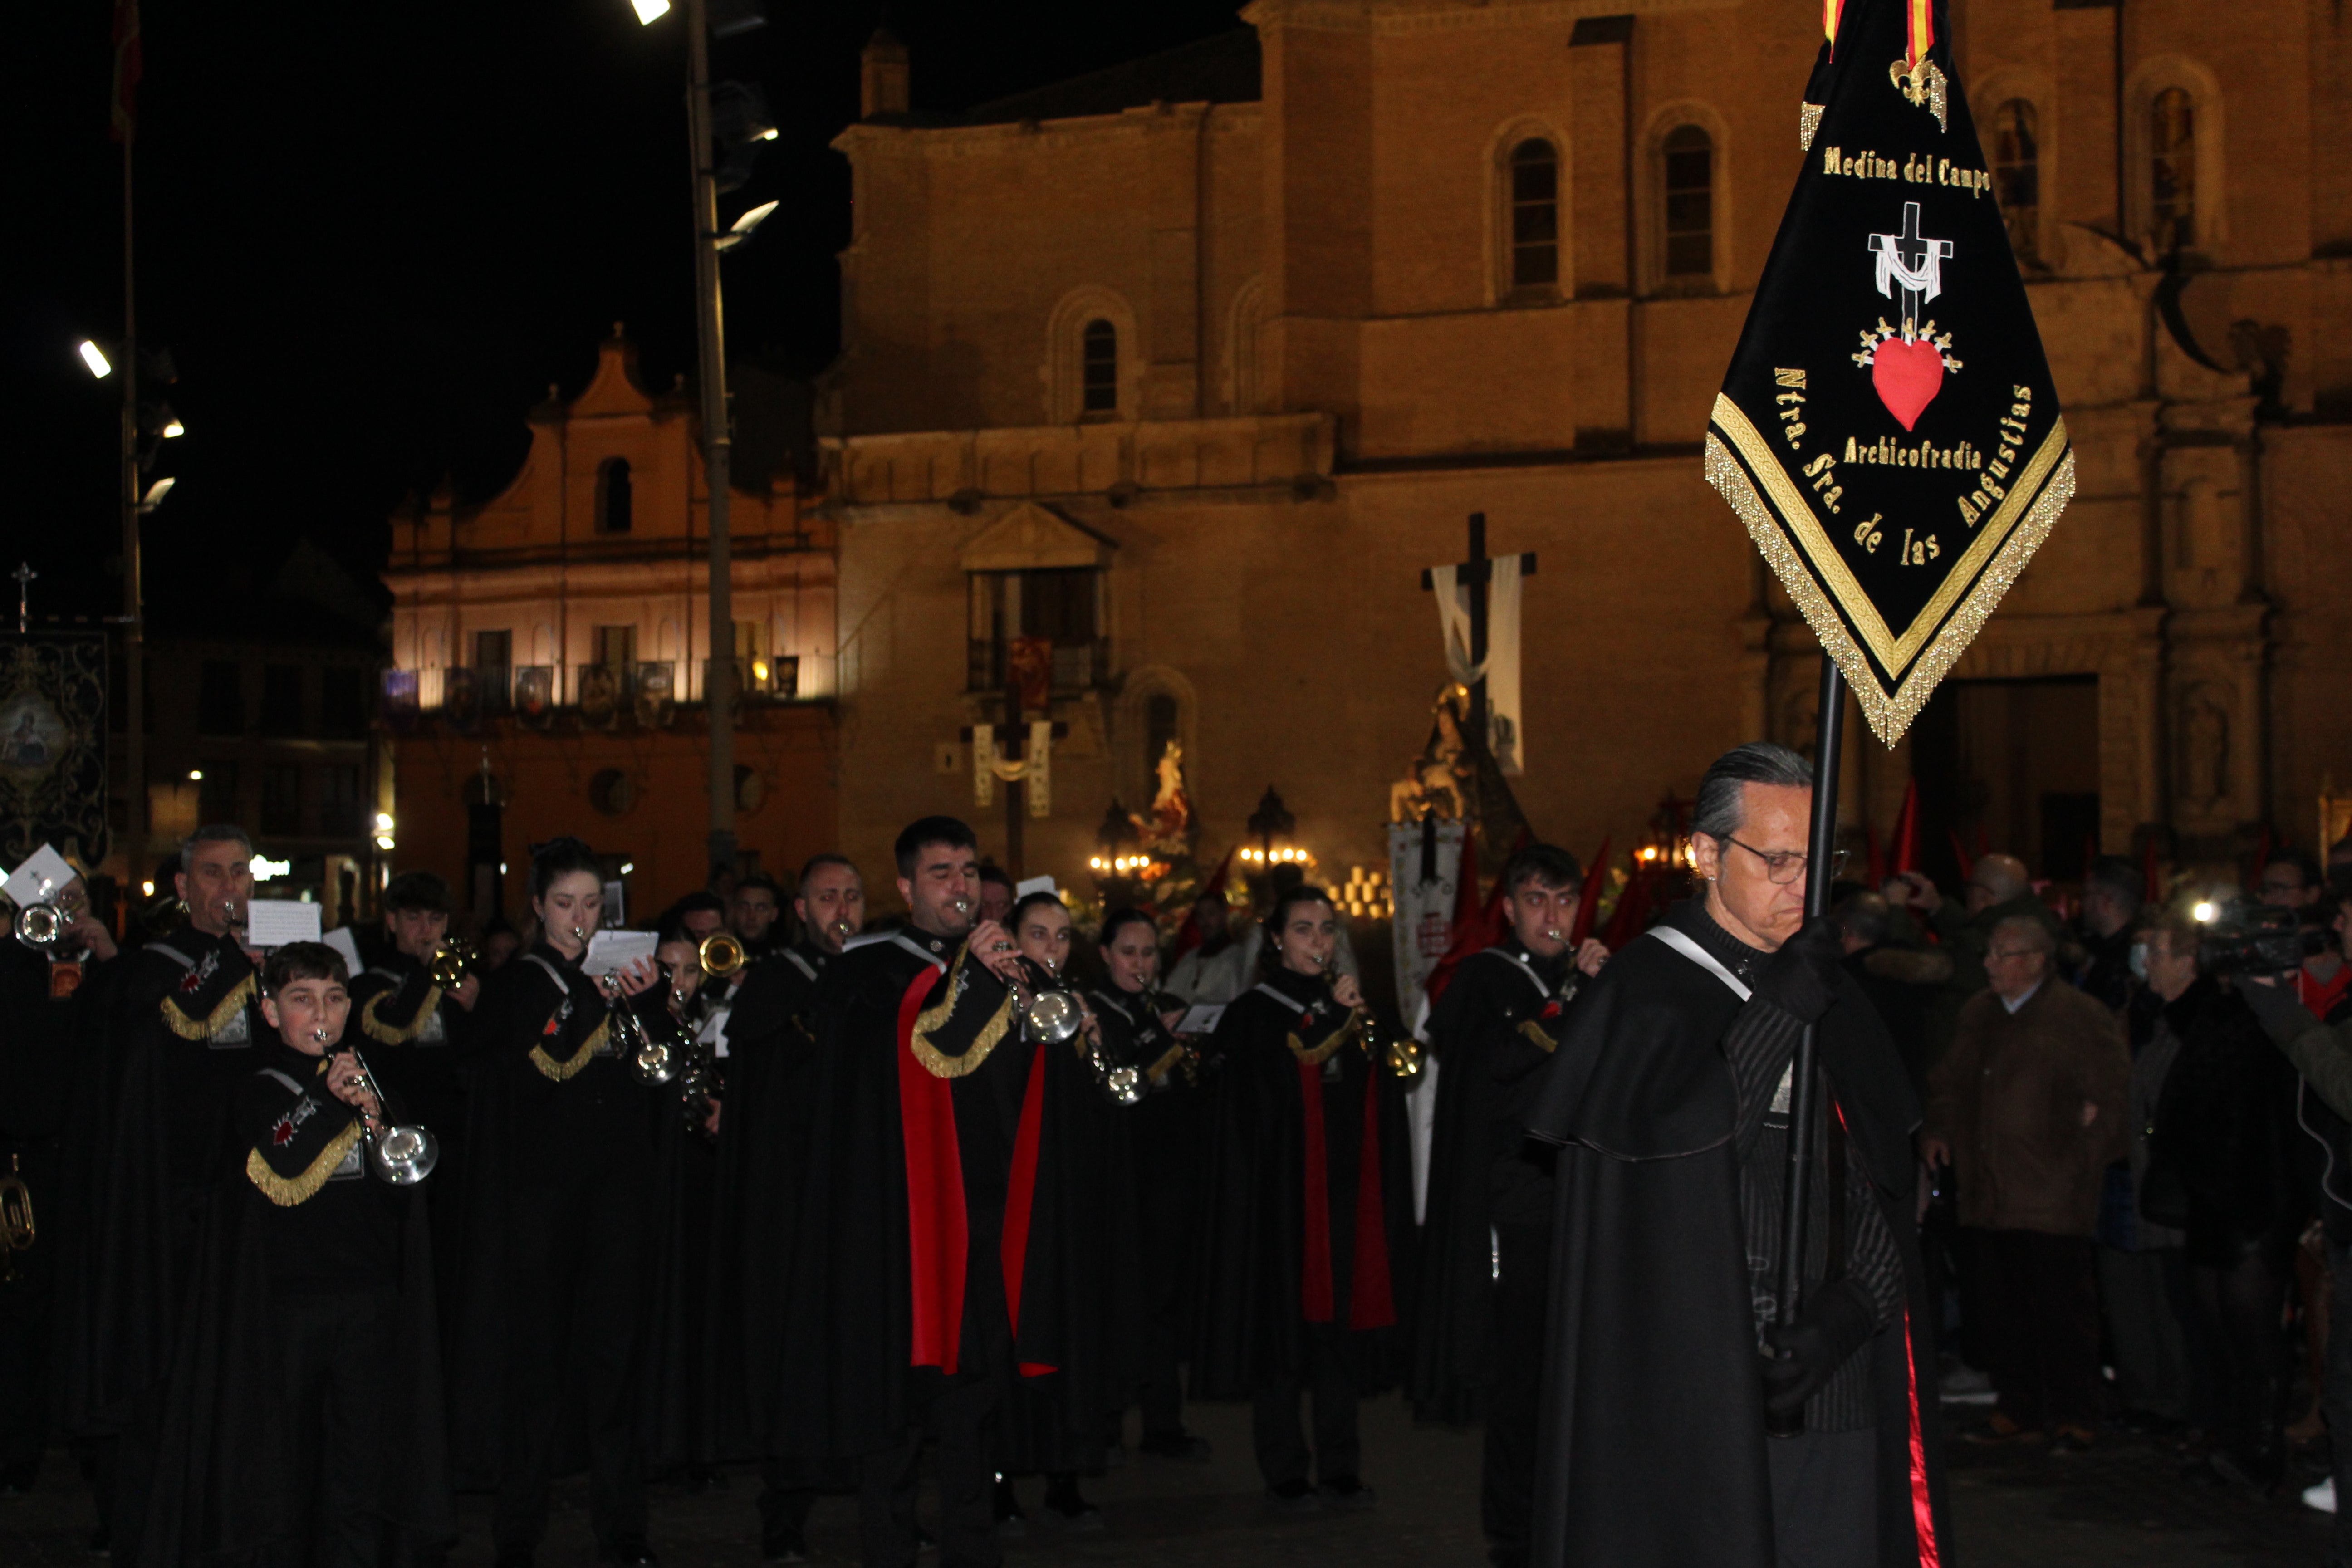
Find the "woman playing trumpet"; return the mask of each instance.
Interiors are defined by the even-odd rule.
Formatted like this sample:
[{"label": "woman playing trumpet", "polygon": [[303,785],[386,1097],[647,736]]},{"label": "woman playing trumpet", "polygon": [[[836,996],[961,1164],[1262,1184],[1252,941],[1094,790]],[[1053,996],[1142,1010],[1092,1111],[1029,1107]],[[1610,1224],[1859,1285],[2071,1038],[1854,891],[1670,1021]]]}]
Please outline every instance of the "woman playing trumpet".
[{"label": "woman playing trumpet", "polygon": [[[1126,1402],[1132,1382],[1133,1285],[1138,1270],[1125,1114],[1107,1095],[1096,1071],[1103,1041],[1100,1024],[1068,976],[1076,943],[1068,909],[1053,893],[1034,893],[1017,901],[1007,918],[1025,983],[1015,992],[1024,1037],[1034,1048],[1029,1072],[1042,1076],[1042,1132],[1036,1204],[1055,1205],[1062,1241],[1053,1272],[1054,1307],[1066,1324],[1066,1365],[1050,1379],[1023,1381],[1007,1400],[1003,1424],[1005,1476],[1046,1473],[1045,1510],[1066,1529],[1100,1529],[1101,1514],[1079,1493],[1079,1475],[1100,1475],[1105,1468],[1107,1425]],[[1004,1522],[1022,1517],[1009,1478],[999,1485],[998,1515]]]},{"label": "woman playing trumpet", "polygon": [[1098,939],[1107,981],[1088,993],[1102,1028],[1105,1058],[1138,1073],[1145,1088],[1141,1100],[1125,1114],[1130,1142],[1138,1233],[1143,1269],[1136,1393],[1142,1410],[1141,1453],[1198,1461],[1210,1457],[1209,1444],[1183,1426],[1180,1365],[1189,1313],[1205,1099],[1186,1042],[1174,1032],[1185,1010],[1175,999],[1155,989],[1160,959],[1156,924],[1140,910],[1127,907],[1107,916]]},{"label": "woman playing trumpet", "polygon": [[[1199,1288],[1190,1365],[1196,1396],[1254,1401],[1254,1445],[1271,1505],[1285,1513],[1369,1505],[1372,1495],[1360,1476],[1357,1400],[1390,1382],[1400,1305],[1405,1301],[1412,1215],[1408,1152],[1399,1081],[1365,1049],[1361,992],[1353,975],[1326,976],[1339,931],[1335,908],[1323,889],[1307,887],[1279,893],[1270,913],[1259,983],[1228,1005],[1211,1041],[1205,1065],[1212,1080]],[[1311,1392],[1315,1408],[1313,1449],[1301,1422],[1301,1399]]]},{"label": "woman playing trumpet", "polygon": [[492,1533],[500,1568],[527,1566],[545,1531],[552,1478],[563,1453],[587,1450],[591,1521],[606,1563],[650,1564],[636,1426],[638,1360],[648,1307],[648,1236],[657,1206],[655,1124],[675,1111],[668,1089],[650,1087],[631,1071],[618,1009],[656,982],[652,962],[642,959],[607,977],[590,976],[582,964],[603,915],[602,872],[586,843],[567,837],[537,848],[530,876],[539,941],[488,979],[474,1021],[474,1079],[457,1342],[453,1350],[454,1432],[460,1480],[497,1488]]}]

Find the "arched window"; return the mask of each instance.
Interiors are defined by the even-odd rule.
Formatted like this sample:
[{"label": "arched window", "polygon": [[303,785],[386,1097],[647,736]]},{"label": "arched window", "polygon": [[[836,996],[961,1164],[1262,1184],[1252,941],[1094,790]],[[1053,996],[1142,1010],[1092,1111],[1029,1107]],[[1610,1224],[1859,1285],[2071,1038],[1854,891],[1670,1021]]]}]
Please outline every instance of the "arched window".
[{"label": "arched window", "polygon": [[596,531],[603,533],[625,533],[631,531],[633,502],[630,466],[625,458],[614,458],[604,460],[597,468],[594,501]]},{"label": "arched window", "polygon": [[2035,106],[2028,100],[2013,99],[2000,104],[1994,114],[1993,163],[1996,193],[2015,252],[2021,262],[2038,259],[2039,150],[2038,125]]},{"label": "arched window", "polygon": [[1671,279],[1706,278],[1714,274],[1713,220],[1713,151],[1710,134],[1699,125],[1685,123],[1669,132],[1663,142],[1663,211],[1662,236],[1664,275]]},{"label": "arched window", "polygon": [[1551,143],[1538,137],[1523,141],[1512,149],[1508,160],[1510,283],[1514,290],[1549,290],[1556,288],[1559,279],[1559,155]]},{"label": "arched window", "polygon": [[1089,321],[1082,330],[1080,343],[1081,414],[1116,414],[1118,406],[1118,355],[1117,329],[1111,321],[1099,318]]},{"label": "arched window", "polygon": [[2157,93],[2149,104],[2150,213],[2153,247],[2160,255],[2195,244],[2196,170],[2195,109],[2189,91],[2174,86]]}]

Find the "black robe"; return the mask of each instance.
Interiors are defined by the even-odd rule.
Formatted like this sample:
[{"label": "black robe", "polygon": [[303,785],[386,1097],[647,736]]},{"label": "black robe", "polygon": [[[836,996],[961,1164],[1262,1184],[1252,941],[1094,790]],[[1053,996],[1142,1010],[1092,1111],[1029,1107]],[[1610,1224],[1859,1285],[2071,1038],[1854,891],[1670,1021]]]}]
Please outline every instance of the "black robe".
[{"label": "black robe", "polygon": [[1001,1469],[1014,1476],[1043,1472],[1097,1474],[1105,1468],[1107,1424],[1129,1402],[1137,1379],[1142,1266],[1136,1216],[1130,1122],[1138,1109],[1112,1101],[1088,1062],[1084,1034],[1058,1045],[1025,1039],[1033,1073],[1042,1073],[1041,1129],[1023,1310],[1029,1331],[1056,1347],[1052,1372],[1015,1379],[1001,1417]]},{"label": "black robe", "polygon": [[73,999],[72,1060],[65,1123],[60,1138],[58,1199],[42,1210],[42,1235],[56,1237],[52,1265],[58,1272],[52,1344],[57,1424],[68,1436],[98,1437],[115,1431],[115,1421],[99,1402],[98,1308],[105,1254],[102,1227],[113,1152],[113,1133],[122,1074],[121,991],[131,963],[126,955],[86,968],[82,987]]},{"label": "black robe", "polygon": [[[813,1134],[795,1234],[786,1321],[780,1324],[778,1395],[771,1440],[789,1457],[852,1458],[900,1443],[912,1418],[947,1385],[1064,1364],[1056,1293],[1038,1271],[1052,1254],[1050,1183],[1014,1180],[1034,1054],[1018,1041],[1010,991],[956,942],[911,930],[856,942],[828,968],[814,1010],[818,1061]],[[1024,1310],[1012,1323],[1003,1258],[1018,1259]],[[1030,1207],[1008,1240],[1008,1195],[1026,1191]]]},{"label": "black robe", "polygon": [[137,1402],[151,1398],[170,1374],[179,1317],[209,1200],[219,1183],[232,1096],[256,1068],[266,1033],[257,1003],[259,978],[232,936],[209,937],[185,925],[131,954],[112,1013],[121,1069],[99,1225],[89,1383],[83,1395],[95,1422],[110,1430],[128,1418]]},{"label": "black robe", "polygon": [[[86,1360],[86,1283],[94,1213],[89,1195],[104,1170],[103,1118],[93,1114],[97,1094],[83,1080],[105,1073],[103,1019],[120,963],[49,959],[14,942],[0,941],[0,1175],[14,1170],[31,1196],[37,1234],[32,1247],[6,1259],[14,1281],[0,1290],[0,1466],[39,1461],[58,1426],[68,1367]],[[80,1434],[88,1427],[68,1422],[67,1430]]]},{"label": "black robe", "polygon": [[[307,1561],[310,1543],[305,1526],[311,1500],[294,1489],[301,1404],[316,1393],[289,1383],[283,1345],[286,1315],[310,1302],[331,1310],[370,1295],[383,1300],[383,1331],[369,1349],[375,1394],[362,1429],[373,1446],[363,1481],[383,1563],[435,1563],[457,1536],[447,1466],[430,1228],[425,1186],[392,1188],[368,1167],[357,1112],[328,1093],[319,1076],[326,1064],[272,1040],[259,1053],[264,1064],[236,1092],[233,1139],[205,1224],[167,1397],[152,1491],[137,1554],[138,1568],[189,1568],[225,1562]],[[348,1254],[349,1276],[300,1252],[331,1248]],[[404,1110],[386,1091],[385,1114],[396,1121]]]},{"label": "black robe", "polygon": [[[643,1260],[649,1228],[662,1209],[654,1136],[659,1092],[638,1081],[624,1058],[617,1027],[594,981],[543,942],[488,976],[469,1027],[474,1062],[468,1100],[462,1249],[444,1263],[458,1271],[446,1330],[453,1475],[460,1490],[497,1487],[504,1461],[506,1401],[531,1381],[527,1369],[509,1364],[518,1319],[534,1307],[521,1297],[509,1266],[519,1231],[534,1224],[535,1205],[598,1183],[613,1198],[595,1244]],[[649,1279],[642,1268],[617,1299],[573,1301],[566,1314],[570,1333],[642,1336],[649,1301]],[[555,1473],[577,1470],[587,1462],[585,1413],[571,1407],[564,1414]],[[571,1346],[549,1336],[524,1350],[568,1364]]]},{"label": "black robe", "polygon": [[749,967],[735,993],[727,1025],[726,1097],[716,1152],[712,1198],[709,1316],[706,1337],[705,1449],[730,1458],[775,1458],[795,1453],[785,1435],[791,1413],[782,1384],[785,1325],[795,1314],[793,1266],[816,1114],[816,1047],[810,1023],[819,983],[834,956],[811,945],[789,948]]},{"label": "black robe", "polygon": [[[1333,1000],[1322,978],[1282,971],[1229,1004],[1204,1055],[1212,1085],[1191,1376],[1193,1397],[1239,1400],[1277,1378],[1301,1374],[1309,1322],[1328,1321],[1353,1331],[1353,1363],[1360,1392],[1375,1393],[1393,1380],[1412,1294],[1412,1205],[1409,1144],[1401,1084],[1361,1046],[1361,1029]],[[1316,1170],[1307,1145],[1319,1131],[1324,1157]],[[1312,1082],[1320,1116],[1311,1117],[1304,1088]],[[1311,1221],[1316,1199],[1322,1200],[1323,1224]]]},{"label": "black robe", "polygon": [[1464,962],[1431,1014],[1427,1033],[1438,1068],[1421,1246],[1414,1339],[1406,1390],[1420,1418],[1461,1425],[1481,1417],[1493,1378],[1521,1373],[1493,1365],[1494,1227],[1498,1225],[1549,1226],[1552,1196],[1547,1149],[1528,1147],[1524,1128],[1528,1110],[1564,1026],[1563,1016],[1580,979],[1562,959],[1538,961],[1513,938]]},{"label": "black robe", "polygon": [[[716,1146],[701,1124],[709,1101],[699,1095],[689,1110],[682,1068],[680,1079],[650,1090],[656,1207],[649,1236],[648,1272],[651,1295],[647,1311],[639,1420],[647,1466],[655,1474],[745,1456],[717,1449],[707,1405],[710,1393],[707,1378]],[[652,1036],[684,1053],[698,1030],[699,1018],[673,1012],[666,982],[633,999],[632,1011]],[[709,1076],[709,1096],[718,1100],[719,1086],[715,1070]]]},{"label": "black robe", "polygon": [[[1773,1568],[1775,1548],[1763,1395],[1741,1221],[1734,1081],[1719,1044],[1742,1005],[1731,989],[1653,935],[1627,944],[1583,994],[1559,1047],[1529,1124],[1534,1135],[1560,1146],[1533,1562],[1546,1568],[1606,1564],[1611,1568]],[[1883,1330],[1867,1344],[1876,1421],[1881,1565],[1949,1560],[1950,1543],[1936,1404],[1918,1405],[1918,1387],[1933,1388],[1935,1312],[1927,1299],[1913,1214],[1916,1103],[1898,1053],[1850,977],[1840,973],[1838,995],[1820,1024],[1819,1062],[1848,1131],[1848,1153],[1868,1175],[1902,1258],[1908,1334]],[[1694,930],[1705,914],[1691,901],[1671,911],[1665,923]],[[1917,1521],[1932,1520],[1933,1545],[1923,1547]]]},{"label": "black robe", "polygon": [[1180,1356],[1189,1338],[1208,1099],[1197,1066],[1153,1008],[1154,1001],[1177,1010],[1184,1005],[1169,994],[1137,994],[1105,985],[1089,993],[1103,1030],[1106,1055],[1114,1066],[1132,1067],[1152,1085],[1140,1101],[1124,1110],[1134,1195],[1134,1231],[1141,1258],[1141,1302],[1149,1332],[1166,1334],[1171,1357]]}]

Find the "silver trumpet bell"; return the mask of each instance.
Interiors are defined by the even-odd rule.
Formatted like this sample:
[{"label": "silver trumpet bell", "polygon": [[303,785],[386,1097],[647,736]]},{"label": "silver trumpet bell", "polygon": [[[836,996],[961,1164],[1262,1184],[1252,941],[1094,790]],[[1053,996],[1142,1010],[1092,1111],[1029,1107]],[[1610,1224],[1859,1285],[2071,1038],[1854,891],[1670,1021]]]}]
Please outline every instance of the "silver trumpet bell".
[{"label": "silver trumpet bell", "polygon": [[[363,1118],[361,1131],[370,1163],[380,1178],[394,1186],[411,1186],[425,1181],[437,1163],[439,1152],[437,1137],[423,1124],[386,1125],[379,1130]],[[375,1095],[380,1108],[384,1104],[383,1097],[365,1060],[355,1046],[350,1049],[358,1070],[349,1084],[365,1089]],[[324,1046],[324,1031],[315,1031],[316,1036]]]},{"label": "silver trumpet bell", "polygon": [[1067,990],[1042,990],[1029,1000],[1023,1012],[1024,1020],[1032,1037],[1051,1044],[1064,1043],[1076,1036],[1084,1026],[1083,1008],[1076,995]]},{"label": "silver trumpet bell", "polygon": [[16,940],[22,944],[37,951],[46,952],[60,945],[70,921],[54,903],[35,903],[17,910],[13,924]]}]

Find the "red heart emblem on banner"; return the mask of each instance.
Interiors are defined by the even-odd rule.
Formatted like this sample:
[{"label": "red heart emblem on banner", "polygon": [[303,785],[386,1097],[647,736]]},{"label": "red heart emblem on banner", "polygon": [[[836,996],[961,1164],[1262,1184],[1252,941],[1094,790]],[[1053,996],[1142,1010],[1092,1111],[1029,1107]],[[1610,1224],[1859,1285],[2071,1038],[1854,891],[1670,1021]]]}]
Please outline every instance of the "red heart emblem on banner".
[{"label": "red heart emblem on banner", "polygon": [[1934,343],[1924,338],[1908,342],[1891,337],[1879,343],[1873,357],[1873,385],[1883,403],[1908,432],[1914,427],[1916,419],[1939,391],[1944,371],[1940,353]]}]

